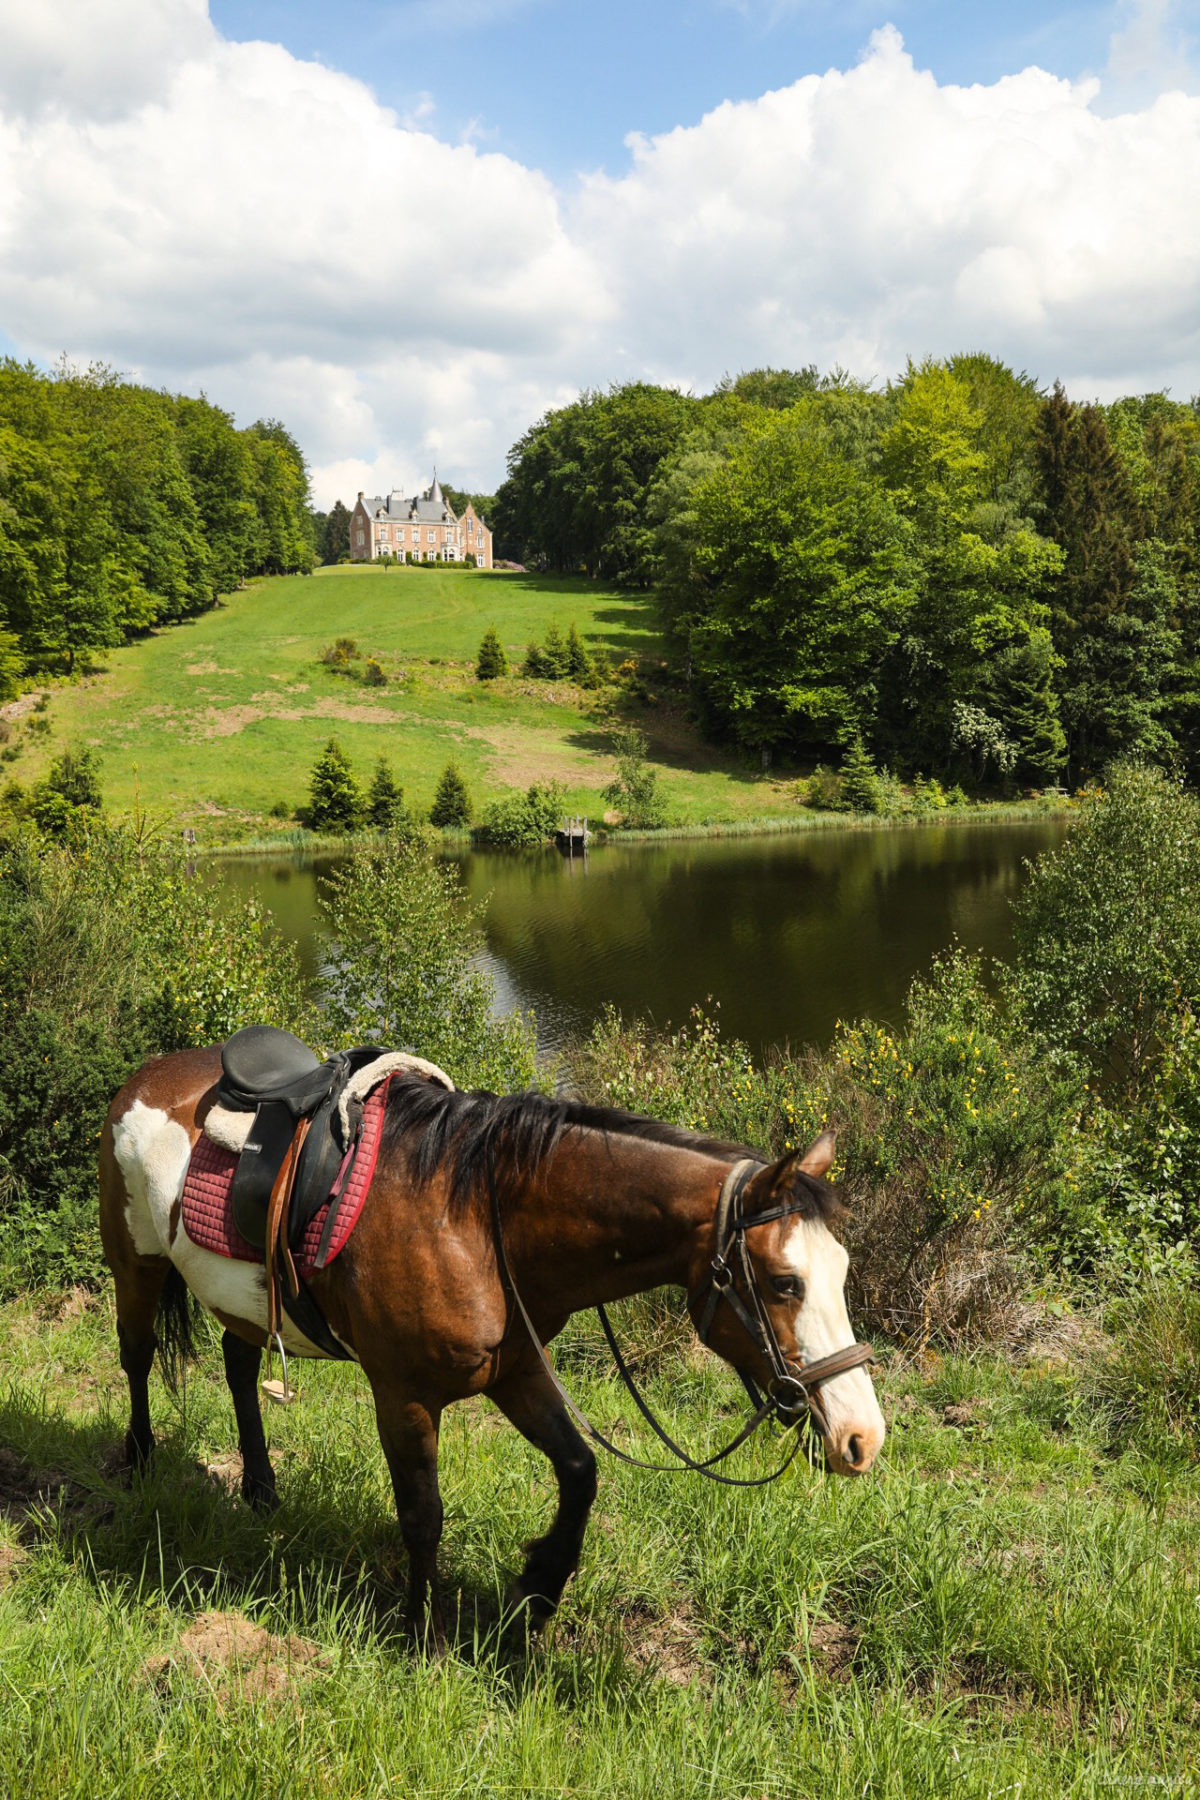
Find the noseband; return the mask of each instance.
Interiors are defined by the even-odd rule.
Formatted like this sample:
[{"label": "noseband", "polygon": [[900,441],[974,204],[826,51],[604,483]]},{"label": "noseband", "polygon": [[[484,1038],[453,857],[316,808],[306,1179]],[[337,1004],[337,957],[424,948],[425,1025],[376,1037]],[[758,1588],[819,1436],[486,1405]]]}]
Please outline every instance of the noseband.
[{"label": "noseband", "polygon": [[[698,1462],[671,1439],[640,1393],[619,1347],[603,1303],[595,1307],[620,1376],[645,1420],[680,1465],[720,1484],[747,1487],[765,1485],[785,1472],[799,1447],[799,1434],[784,1461],[768,1475],[755,1478],[734,1478],[715,1469],[772,1415],[786,1426],[796,1425],[806,1407],[823,1438],[829,1436],[829,1423],[817,1391],[823,1382],[873,1359],[872,1347],[859,1342],[811,1364],[792,1363],[784,1356],[766,1308],[745,1241],[746,1230],[801,1211],[799,1205],[785,1205],[749,1218],[741,1215],[737,1204],[754,1173],[765,1165],[748,1158],[735,1165],[722,1185],[714,1221],[714,1252],[707,1285],[710,1289],[697,1333],[705,1344],[718,1303],[725,1300],[773,1369],[765,1397],[750,1377],[737,1371],[756,1412],[725,1448]],[[514,1280],[505,1250],[493,1152],[488,1146],[487,1169],[498,1271],[548,1376],[571,1415],[592,1439],[621,1461],[658,1472],[680,1472],[676,1466],[649,1463],[617,1447],[590,1422],[570,1396],[551,1363]],[[736,1273],[741,1272],[752,1305],[748,1310],[735,1290]],[[737,1272],[730,1263],[731,1252],[737,1261]]]},{"label": "noseband", "polygon": [[[873,1359],[872,1346],[858,1342],[812,1363],[795,1363],[784,1357],[746,1243],[746,1231],[801,1212],[799,1204],[785,1204],[746,1217],[739,1206],[746,1187],[763,1165],[749,1158],[736,1164],[723,1183],[714,1220],[714,1249],[707,1280],[688,1297],[692,1303],[708,1290],[696,1332],[706,1347],[718,1306],[725,1302],[772,1370],[765,1397],[751,1377],[738,1372],[754,1407],[770,1406],[782,1423],[793,1424],[806,1407],[823,1438],[829,1436],[830,1426],[819,1392],[822,1383]],[[750,1305],[745,1304],[734,1285],[740,1274]]]}]

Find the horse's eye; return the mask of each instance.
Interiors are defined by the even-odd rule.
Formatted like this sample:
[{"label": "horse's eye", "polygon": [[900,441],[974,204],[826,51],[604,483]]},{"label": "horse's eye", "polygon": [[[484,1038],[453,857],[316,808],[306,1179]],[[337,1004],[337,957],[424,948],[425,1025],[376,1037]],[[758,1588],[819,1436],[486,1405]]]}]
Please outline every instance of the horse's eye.
[{"label": "horse's eye", "polygon": [[778,1275],[771,1278],[773,1287],[779,1296],[798,1300],[803,1298],[805,1289],[803,1280],[793,1275]]}]

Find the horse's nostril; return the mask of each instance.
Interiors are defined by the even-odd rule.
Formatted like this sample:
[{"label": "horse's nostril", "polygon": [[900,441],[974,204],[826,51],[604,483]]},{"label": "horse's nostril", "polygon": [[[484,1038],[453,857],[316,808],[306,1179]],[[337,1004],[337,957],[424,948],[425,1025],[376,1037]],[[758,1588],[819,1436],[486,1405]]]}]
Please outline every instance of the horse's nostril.
[{"label": "horse's nostril", "polygon": [[847,1459],[852,1466],[856,1467],[860,1465],[864,1458],[864,1449],[862,1440],[858,1434],[852,1434],[848,1440],[847,1447]]}]

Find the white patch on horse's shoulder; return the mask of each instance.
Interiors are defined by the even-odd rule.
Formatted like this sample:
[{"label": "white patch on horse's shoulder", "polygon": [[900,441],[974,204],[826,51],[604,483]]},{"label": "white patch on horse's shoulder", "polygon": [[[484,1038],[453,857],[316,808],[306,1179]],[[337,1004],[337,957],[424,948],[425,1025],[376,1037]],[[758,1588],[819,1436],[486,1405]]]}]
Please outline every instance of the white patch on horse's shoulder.
[{"label": "white patch on horse's shoulder", "polygon": [[113,1127],[114,1154],[122,1171],[129,1200],[125,1214],[134,1246],[139,1255],[161,1255],[169,1253],[171,1209],[180,1195],[192,1147],[187,1132],[162,1109],[149,1107],[136,1099]]}]

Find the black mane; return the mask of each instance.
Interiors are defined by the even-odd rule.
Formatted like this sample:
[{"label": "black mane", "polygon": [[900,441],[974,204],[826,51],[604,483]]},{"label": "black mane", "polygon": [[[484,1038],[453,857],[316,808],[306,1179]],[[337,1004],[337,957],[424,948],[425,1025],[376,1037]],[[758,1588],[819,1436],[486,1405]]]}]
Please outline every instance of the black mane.
[{"label": "black mane", "polygon": [[[487,1091],[450,1091],[417,1075],[392,1078],[380,1150],[405,1157],[411,1178],[423,1186],[440,1173],[449,1176],[451,1208],[462,1212],[485,1187],[489,1155],[493,1162],[501,1195],[522,1177],[528,1177],[553,1153],[566,1129],[574,1127],[693,1151],[732,1163],[745,1158],[768,1161],[753,1149],[620,1109],[551,1097],[531,1090],[501,1097]],[[821,1180],[796,1171],[792,1178],[811,1204],[797,1206],[798,1216],[818,1217],[831,1225],[841,1212],[835,1191]]]}]

